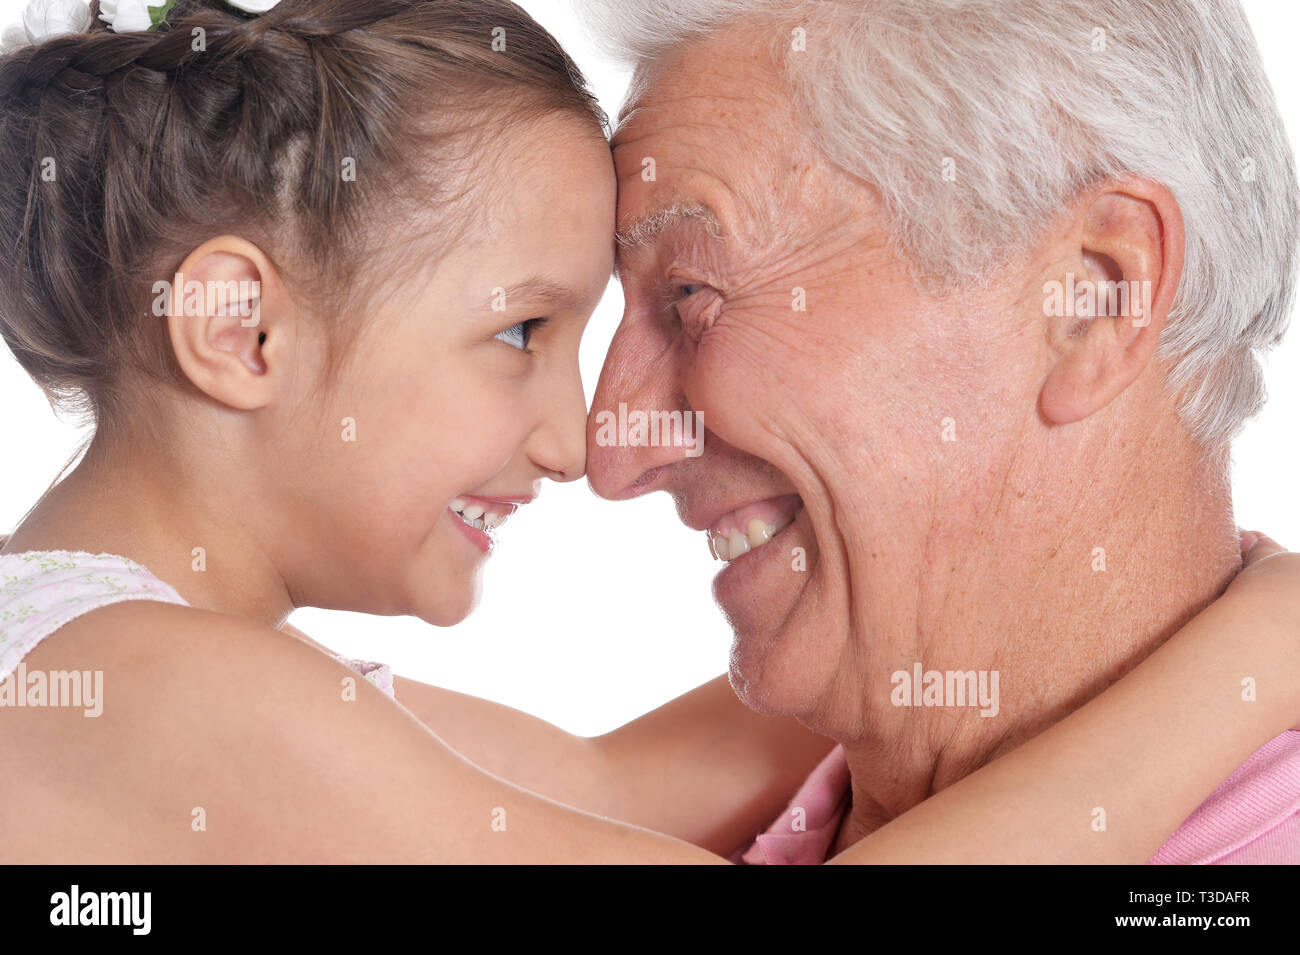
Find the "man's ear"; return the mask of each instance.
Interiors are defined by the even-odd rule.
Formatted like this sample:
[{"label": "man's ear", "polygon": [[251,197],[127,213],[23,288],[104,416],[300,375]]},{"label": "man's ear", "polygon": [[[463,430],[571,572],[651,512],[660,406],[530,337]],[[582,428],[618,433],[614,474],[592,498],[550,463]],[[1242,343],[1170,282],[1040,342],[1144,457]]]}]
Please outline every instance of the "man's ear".
[{"label": "man's ear", "polygon": [[1183,267],[1185,234],[1181,212],[1171,192],[1163,186],[1144,179],[1124,179],[1088,193],[1069,232],[1068,273],[1045,284],[1048,341],[1051,365],[1039,396],[1043,417],[1055,425],[1080,421],[1108,404],[1141,375],[1149,364],[1173,303]]},{"label": "man's ear", "polygon": [[269,404],[284,374],[276,375],[274,356],[286,354],[281,339],[290,333],[291,323],[284,321],[287,304],[274,265],[256,245],[236,236],[223,235],[205,242],[185,257],[173,279],[167,323],[174,353],[184,373],[197,388],[223,404],[241,410],[253,410]]}]

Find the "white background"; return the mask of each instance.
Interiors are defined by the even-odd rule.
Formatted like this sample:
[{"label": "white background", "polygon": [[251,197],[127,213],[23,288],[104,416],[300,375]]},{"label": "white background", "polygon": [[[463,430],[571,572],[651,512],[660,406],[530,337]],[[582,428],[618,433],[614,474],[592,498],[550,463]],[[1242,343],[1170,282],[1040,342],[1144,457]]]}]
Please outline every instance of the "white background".
[{"label": "white background", "polygon": [[[665,494],[616,505],[599,500],[583,482],[547,486],[540,501],[515,515],[501,533],[501,545],[488,566],[482,607],[462,625],[440,630],[419,620],[307,609],[296,611],[290,621],[339,653],[390,662],[399,674],[512,705],[583,736],[606,732],[725,671],[731,636],[710,595],[711,576],[719,566],[710,558],[702,535],[681,526]],[[1296,420],[1300,412],[1300,329],[1266,360],[1269,402],[1235,444],[1233,479],[1238,525],[1269,533],[1284,544],[1300,549],[1300,510],[1294,484],[1300,474]],[[64,464],[85,433],[55,419],[43,397],[4,348],[0,351],[0,532],[14,527]],[[1300,22],[1300,5],[1290,0],[1246,0],[1246,6],[1294,144],[1300,154],[1300,60],[1291,48]],[[615,117],[628,81],[604,62],[564,0],[523,0],[522,5],[557,37],[586,72],[607,111]],[[582,370],[589,399],[623,305],[619,288],[612,283],[582,342]],[[0,0],[0,27],[19,20],[22,2]]]}]

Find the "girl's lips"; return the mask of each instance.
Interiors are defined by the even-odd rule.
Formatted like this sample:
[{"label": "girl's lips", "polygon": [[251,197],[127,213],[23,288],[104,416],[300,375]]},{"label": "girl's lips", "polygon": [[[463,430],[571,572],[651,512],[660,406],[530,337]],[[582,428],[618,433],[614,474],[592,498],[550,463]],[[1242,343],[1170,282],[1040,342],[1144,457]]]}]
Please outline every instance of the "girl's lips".
[{"label": "girl's lips", "polygon": [[518,499],[499,498],[493,499],[471,495],[461,495],[449,502],[448,508],[472,528],[489,532],[507,520],[525,501]]},{"label": "girl's lips", "polygon": [[534,499],[534,495],[520,495],[490,498],[476,495],[462,494],[450,502],[447,509],[451,518],[480,550],[486,553],[491,551],[494,541],[491,531],[502,523],[521,506]]},{"label": "girl's lips", "polygon": [[483,553],[489,553],[492,549],[494,542],[492,537],[483,530],[470,526],[457,513],[449,507],[447,511],[449,520]]}]

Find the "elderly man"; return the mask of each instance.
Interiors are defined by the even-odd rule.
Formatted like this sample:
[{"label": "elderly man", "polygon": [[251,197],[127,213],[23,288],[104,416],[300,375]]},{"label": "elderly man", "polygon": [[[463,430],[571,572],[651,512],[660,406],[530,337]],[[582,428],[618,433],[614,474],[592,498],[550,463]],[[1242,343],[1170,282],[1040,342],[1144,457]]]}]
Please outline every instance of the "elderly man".
[{"label": "elderly man", "polygon": [[[601,41],[617,43],[638,65],[613,146],[620,190],[618,271],[627,303],[594,399],[588,461],[593,489],[616,500],[664,489],[724,562],[714,590],[735,631],[730,682],[743,701],[762,714],[786,714],[840,743],[795,800],[810,808],[801,828],[781,818],[746,856],[749,861],[821,861],[1074,710],[1141,660],[1221,592],[1240,564],[1227,475],[1229,439],[1264,400],[1256,353],[1280,339],[1293,295],[1298,205],[1293,160],[1245,18],[1236,0],[885,0],[799,3],[786,0],[605,0],[590,9]],[[1154,861],[1299,861],[1300,733],[1273,739],[1177,832]],[[598,441],[597,417],[619,407],[697,412],[707,428],[702,455],[679,445]],[[1269,761],[1296,790],[1289,799],[1262,799],[1261,767]],[[979,674],[968,684],[943,674]]]}]

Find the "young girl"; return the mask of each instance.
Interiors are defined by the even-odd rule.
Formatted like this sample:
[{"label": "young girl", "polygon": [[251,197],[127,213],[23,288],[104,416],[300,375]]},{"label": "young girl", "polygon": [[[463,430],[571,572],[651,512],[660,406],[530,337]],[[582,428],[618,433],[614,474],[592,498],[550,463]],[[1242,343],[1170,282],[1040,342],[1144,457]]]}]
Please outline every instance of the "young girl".
[{"label": "young girl", "polygon": [[[761,829],[831,745],[796,724],[750,714],[719,680],[604,738],[580,740],[508,709],[399,679],[377,664],[341,660],[283,623],[295,607],[317,606],[456,623],[471,610],[494,527],[535,496],[541,480],[573,481],[584,472],[584,412],[577,344],[613,268],[614,178],[600,113],[569,58],[539,26],[501,0],[283,0],[256,17],[215,0],[177,0],[158,26],[123,18],[126,2],[52,39],[42,35],[0,59],[0,329],[14,356],[57,403],[92,414],[97,430],[80,464],[41,499],[0,550],[0,673],[17,699],[73,670],[103,679],[97,716],[78,706],[0,707],[0,743],[9,763],[0,788],[0,862],[720,862]],[[1243,713],[1234,693],[1242,673],[1300,674],[1295,563],[1266,544],[1224,596],[1114,687],[1042,735],[942,792],[840,855],[836,862],[998,860],[1013,845],[1055,860],[1143,862],[1232,768],[1300,715],[1300,680],[1288,679]],[[1082,785],[1125,824],[1106,840],[1076,822]],[[1189,731],[1173,741],[1153,727],[1175,718]]]}]

